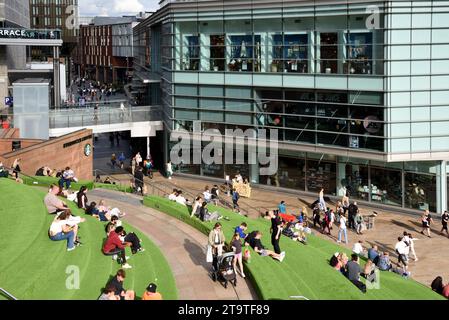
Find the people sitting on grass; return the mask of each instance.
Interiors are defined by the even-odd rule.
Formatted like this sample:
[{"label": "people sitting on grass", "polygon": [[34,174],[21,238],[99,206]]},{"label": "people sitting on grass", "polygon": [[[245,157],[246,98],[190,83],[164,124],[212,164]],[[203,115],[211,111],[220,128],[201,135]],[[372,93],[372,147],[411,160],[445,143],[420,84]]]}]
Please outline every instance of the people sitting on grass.
[{"label": "people sitting on grass", "polygon": [[203,202],[200,211],[200,215],[199,217],[201,221],[211,221],[218,220],[222,219],[222,216],[217,212],[210,213],[207,207],[207,202]]},{"label": "people sitting on grass", "polygon": [[108,224],[108,228],[107,232],[108,236],[103,246],[103,253],[107,255],[112,255],[114,260],[117,259],[124,269],[129,269],[133,267],[127,263],[127,258],[125,252],[125,248],[131,246],[130,242],[123,243],[118,234],[115,230],[115,226],[111,224]]},{"label": "people sitting on grass", "polygon": [[353,252],[354,253],[361,257],[364,256],[365,256],[365,249],[363,247],[363,242],[362,240],[358,240],[354,245],[352,250]]},{"label": "people sitting on grass", "polygon": [[75,223],[69,221],[70,217],[70,212],[71,211],[67,210],[62,212],[55,218],[50,227],[48,232],[49,236],[52,241],[58,241],[67,240],[67,251],[71,251],[75,249],[76,245],[80,242],[77,239],[78,225]]},{"label": "people sitting on grass", "polygon": [[359,256],[356,254],[352,254],[351,257],[351,261],[348,262],[346,266],[346,274],[348,279],[358,288],[364,293],[366,293],[366,285],[360,281],[360,274],[364,272],[364,271],[359,264]]},{"label": "people sitting on grass", "polygon": [[214,185],[211,190],[211,201],[214,205],[218,205],[219,203],[219,189],[218,185]]},{"label": "people sitting on grass", "polygon": [[286,205],[285,201],[281,201],[279,205],[278,206],[279,213],[283,214],[287,214]]},{"label": "people sitting on grass", "polygon": [[0,178],[8,178],[9,174],[9,171],[8,170],[4,168],[4,166],[2,162],[0,162]]},{"label": "people sitting on grass", "polygon": [[122,226],[116,226],[115,229],[115,233],[117,233],[119,237],[123,244],[131,243],[130,244],[132,254],[136,254],[145,251],[145,249],[141,247],[141,241],[136,234],[132,232],[130,233],[126,233],[126,232]]},{"label": "people sitting on grass", "polygon": [[168,195],[168,199],[172,201],[176,201],[177,195],[178,195],[178,191],[177,189],[173,189],[172,193]]},{"label": "people sitting on grass", "polygon": [[87,210],[86,209],[88,205],[87,191],[87,187],[85,186],[81,186],[81,187],[77,194],[77,204],[78,208],[85,210]]},{"label": "people sitting on grass", "polygon": [[126,273],[124,269],[119,269],[116,274],[109,282],[106,287],[111,286],[115,288],[115,295],[119,297],[121,301],[122,300],[134,300],[135,298],[135,294],[133,290],[128,290],[124,289],[123,284],[126,277]]},{"label": "people sitting on grass", "polygon": [[304,231],[303,230],[298,230],[295,228],[296,224],[292,222],[286,222],[284,221],[282,230],[282,234],[295,241],[302,242],[300,243],[307,244],[307,238]]},{"label": "people sitting on grass", "polygon": [[285,256],[285,252],[281,252],[281,254],[277,254],[273,251],[265,249],[261,241],[262,235],[263,234],[259,231],[254,231],[248,235],[245,241],[253,248],[255,252],[264,257],[269,256],[281,262],[284,260]]},{"label": "people sitting on grass", "polygon": [[411,273],[406,270],[402,268],[394,268],[390,260],[389,253],[386,251],[379,256],[378,264],[377,262],[377,267],[382,271],[390,271],[398,274],[403,276],[404,277],[409,277]]},{"label": "people sitting on grass", "polygon": [[379,255],[378,247],[377,245],[373,245],[368,251],[368,259],[370,259],[376,265],[378,264],[380,256]]},{"label": "people sitting on grass", "polygon": [[211,202],[212,196],[212,195],[209,189],[209,186],[206,186],[204,191],[203,193],[204,201],[207,203]]},{"label": "people sitting on grass", "polygon": [[[244,278],[246,277],[244,273],[242,258],[243,258],[242,253],[242,245],[240,235],[239,233],[234,233],[234,235],[230,243],[231,250],[234,252],[233,267],[235,271],[239,270],[241,276]],[[239,265],[239,269],[237,269],[237,264]]]},{"label": "people sitting on grass", "polygon": [[443,296],[447,299],[449,299],[449,284],[444,285],[443,280],[444,279],[440,276],[437,276],[432,282],[431,286],[432,290],[439,294]]},{"label": "people sitting on grass", "polygon": [[62,175],[59,181],[59,185],[62,189],[63,188],[65,184],[65,186],[67,190],[70,189],[71,184],[74,180],[76,183],[77,179],[76,180],[74,172],[70,167],[66,167],[62,174]]},{"label": "people sitting on grass", "polygon": [[142,296],[142,300],[163,300],[163,299],[162,295],[158,292],[157,291],[157,285],[153,283],[150,283],[147,287],[145,291]]},{"label": "people sitting on grass", "polygon": [[371,282],[375,282],[376,280],[376,266],[373,262],[373,261],[368,259],[363,269],[362,277],[364,277],[367,281]]},{"label": "people sitting on grass", "polygon": [[104,290],[103,291],[103,292],[98,299],[99,300],[120,300],[120,297],[116,295],[115,294],[116,289],[112,284],[108,284]]},{"label": "people sitting on grass", "polygon": [[49,214],[55,214],[59,213],[68,209],[67,205],[61,200],[57,197],[60,191],[59,187],[55,185],[51,185],[49,191],[45,197],[44,198],[44,203],[46,207]]},{"label": "people sitting on grass", "polygon": [[175,201],[177,203],[182,205],[187,206],[187,201],[185,197],[184,199],[184,197],[181,190],[178,190],[177,195]]},{"label": "people sitting on grass", "polygon": [[199,197],[196,197],[194,202],[192,206],[191,217],[195,216],[199,217],[203,201],[201,196],[197,196]]}]

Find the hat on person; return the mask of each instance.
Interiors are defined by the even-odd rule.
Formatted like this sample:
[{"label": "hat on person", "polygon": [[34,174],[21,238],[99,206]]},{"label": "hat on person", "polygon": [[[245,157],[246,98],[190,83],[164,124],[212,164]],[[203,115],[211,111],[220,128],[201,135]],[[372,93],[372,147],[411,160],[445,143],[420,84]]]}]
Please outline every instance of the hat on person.
[{"label": "hat on person", "polygon": [[150,283],[146,289],[148,292],[155,293],[157,288],[157,285],[153,283]]}]

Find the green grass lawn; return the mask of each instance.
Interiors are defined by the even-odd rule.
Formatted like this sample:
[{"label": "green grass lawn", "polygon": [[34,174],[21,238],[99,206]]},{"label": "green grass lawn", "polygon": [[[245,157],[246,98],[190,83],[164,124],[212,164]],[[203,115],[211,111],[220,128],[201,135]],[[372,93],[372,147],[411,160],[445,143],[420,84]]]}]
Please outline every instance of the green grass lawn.
[{"label": "green grass lawn", "polygon": [[[1,236],[0,247],[0,286],[9,291],[19,299],[97,299],[107,281],[121,267],[109,257],[104,256],[101,251],[102,244],[105,237],[104,224],[89,216],[85,216],[87,221],[81,224],[81,228],[79,234],[84,245],[71,252],[66,252],[66,241],[53,242],[49,239],[47,233],[53,217],[47,214],[43,201],[45,194],[41,189],[31,188],[8,179],[0,179],[0,232]],[[165,299],[177,299],[177,291],[174,278],[166,260],[158,248],[144,235],[130,226],[125,224],[125,230],[129,232],[134,231],[142,241],[145,252],[133,256],[127,248],[127,255],[132,256],[129,262],[134,268],[127,270],[127,277],[125,281],[125,288],[134,289],[139,298],[148,284],[154,281]],[[79,289],[67,289],[66,282],[71,283],[70,271],[73,266],[80,269]],[[69,204],[74,214],[84,216],[82,212],[69,202]]]},{"label": "green grass lawn", "polygon": [[[260,298],[265,299],[288,299],[292,296],[304,296],[310,299],[343,299],[354,300],[367,299],[371,300],[434,299],[443,299],[442,297],[423,285],[411,279],[405,279],[391,272],[380,272],[380,290],[369,290],[365,295],[361,292],[341,274],[330,267],[328,262],[333,253],[344,251],[350,256],[350,251],[334,243],[315,236],[309,236],[308,245],[302,245],[285,237],[281,238],[280,245],[282,250],[286,251],[286,257],[282,263],[267,257],[262,257],[252,252],[251,261],[245,265],[246,270],[256,289]],[[155,209],[170,215],[187,223],[206,234],[213,228],[213,222],[202,222],[195,218],[190,218],[187,207],[157,196],[149,196],[144,199],[144,204]],[[210,211],[218,211],[223,215],[229,217],[231,221],[221,220],[226,239],[231,240],[234,228],[242,222],[247,222],[249,231],[260,230],[264,235],[261,241],[267,249],[272,249],[269,230],[270,221],[262,219],[249,219],[225,209],[219,207],[209,206]]]}]

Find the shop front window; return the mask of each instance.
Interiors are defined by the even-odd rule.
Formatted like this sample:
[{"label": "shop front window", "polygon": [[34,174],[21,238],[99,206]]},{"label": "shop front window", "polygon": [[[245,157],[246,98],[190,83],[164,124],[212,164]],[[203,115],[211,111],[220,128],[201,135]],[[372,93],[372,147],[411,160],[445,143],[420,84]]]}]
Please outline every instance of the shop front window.
[{"label": "shop front window", "polygon": [[210,38],[210,63],[211,71],[224,71],[225,69],[225,36],[223,35],[211,35]]},{"label": "shop front window", "polygon": [[344,74],[373,74],[373,37],[372,33],[368,32],[362,33],[346,33],[347,41],[347,59],[344,65]]},{"label": "shop front window", "polygon": [[307,160],[307,187],[308,191],[313,192],[319,192],[323,187],[325,194],[331,194],[335,195],[336,191],[336,164],[337,163],[333,162],[314,160]]},{"label": "shop front window", "polygon": [[368,172],[369,170],[367,166],[352,164],[347,164],[345,167],[345,178],[343,179],[342,184],[345,188],[351,198],[359,199],[360,200],[369,201],[369,196],[370,192],[368,180]]},{"label": "shop front window", "polygon": [[184,70],[199,70],[200,57],[199,53],[200,49],[199,44],[199,37],[197,36],[186,36],[185,39],[185,44],[183,52],[182,64],[181,69]]},{"label": "shop front window", "polygon": [[430,175],[406,172],[405,175],[405,205],[407,208],[421,210],[429,210],[436,213],[436,175]]},{"label": "shop front window", "polygon": [[236,35],[234,36],[230,36],[231,48],[230,62],[228,64],[228,71],[254,72],[261,72],[261,39],[260,35],[255,35],[253,40],[253,35]]},{"label": "shop front window", "polygon": [[273,59],[271,63],[271,72],[285,72],[304,73],[308,73],[309,68],[308,59],[308,34],[289,34],[283,35],[277,34],[273,36]]},{"label": "shop front window", "polygon": [[320,65],[321,73],[332,74],[336,74],[338,71],[338,33],[320,33]]},{"label": "shop front window", "polygon": [[373,166],[370,170],[371,180],[371,201],[389,205],[402,206],[402,190],[401,186],[402,184],[401,171],[391,170],[380,168],[373,168]]},{"label": "shop front window", "polygon": [[305,174],[306,170],[305,165],[305,159],[300,159],[284,157],[280,157],[279,159],[278,180],[281,187],[299,190],[305,190]]}]

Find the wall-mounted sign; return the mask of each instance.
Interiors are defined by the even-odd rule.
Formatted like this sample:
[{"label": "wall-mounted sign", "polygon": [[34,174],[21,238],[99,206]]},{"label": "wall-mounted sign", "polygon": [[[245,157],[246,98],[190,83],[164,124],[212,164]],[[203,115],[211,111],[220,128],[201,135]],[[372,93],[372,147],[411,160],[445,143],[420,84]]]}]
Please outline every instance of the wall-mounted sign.
[{"label": "wall-mounted sign", "polygon": [[0,28],[0,38],[24,39],[61,39],[60,30],[39,30],[27,29],[5,28]]},{"label": "wall-mounted sign", "polygon": [[86,144],[84,148],[84,152],[85,156],[90,156],[90,155],[92,151],[92,146],[90,144]]},{"label": "wall-mounted sign", "polygon": [[5,97],[5,105],[8,106],[14,105],[13,104],[13,97]]}]

